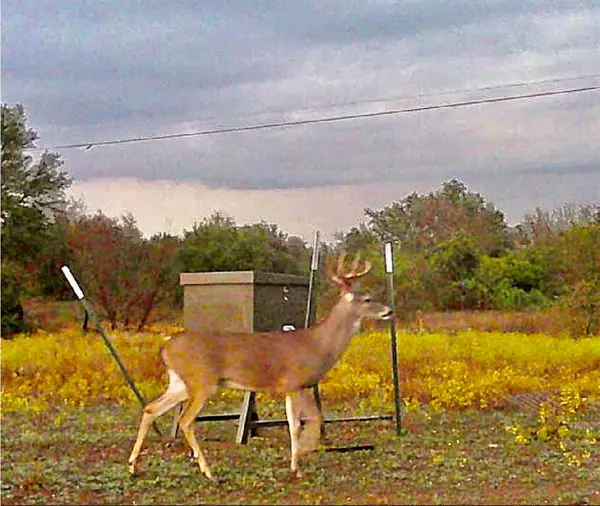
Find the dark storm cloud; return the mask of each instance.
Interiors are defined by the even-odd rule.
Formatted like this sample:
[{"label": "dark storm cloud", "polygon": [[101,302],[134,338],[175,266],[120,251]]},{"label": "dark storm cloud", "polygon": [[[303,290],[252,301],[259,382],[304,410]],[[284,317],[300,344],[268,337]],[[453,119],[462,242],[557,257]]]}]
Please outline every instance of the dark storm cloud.
[{"label": "dark storm cloud", "polygon": [[[205,128],[310,117],[474,97],[463,94],[330,108],[329,104],[429,93],[503,83],[596,73],[599,67],[600,8],[590,2],[517,0],[401,2],[384,1],[244,2],[195,2],[187,1],[85,2],[26,0],[5,0],[2,15],[2,69],[3,101],[23,102],[45,145],[201,130]],[[198,181],[212,187],[247,188],[286,188],[402,180],[441,180],[462,175],[506,174],[507,181],[519,171],[542,172],[598,167],[600,153],[590,140],[599,130],[600,107],[597,93],[504,107],[493,107],[271,131],[62,152],[76,178],[130,177]],[[313,110],[281,113],[307,107]]]},{"label": "dark storm cloud", "polygon": [[40,117],[50,117],[53,124],[69,126],[136,119],[187,119],[186,111],[192,110],[197,114],[217,94],[220,87],[237,86],[276,78],[284,72],[283,61],[267,57],[270,51],[262,37],[249,34],[247,38],[233,26],[224,27],[217,16],[207,16],[189,9],[179,10],[176,3],[170,3],[163,13],[150,3],[92,2],[87,3],[59,2],[7,2],[3,7],[3,73],[6,95],[22,99],[34,113],[41,109]]}]

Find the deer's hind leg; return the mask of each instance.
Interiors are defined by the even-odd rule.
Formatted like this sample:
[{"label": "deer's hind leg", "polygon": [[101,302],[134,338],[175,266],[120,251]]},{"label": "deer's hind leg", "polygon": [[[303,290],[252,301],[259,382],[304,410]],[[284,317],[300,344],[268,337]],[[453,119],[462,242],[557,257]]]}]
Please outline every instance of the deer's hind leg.
[{"label": "deer's hind leg", "polygon": [[145,438],[154,420],[163,414],[188,398],[188,392],[186,386],[178,375],[174,371],[170,370],[168,372],[170,380],[167,390],[157,399],[145,406],[136,441],[128,461],[129,465],[129,473],[135,474],[137,461]]},{"label": "deer's hind leg", "polygon": [[190,400],[180,418],[179,424],[187,441],[192,449],[194,459],[198,462],[201,472],[212,481],[213,477],[206,459],[200,448],[194,433],[194,422],[197,415],[210,395],[216,390],[214,389],[204,389],[193,392],[190,396]]},{"label": "deer's hind leg", "polygon": [[304,390],[297,392],[296,397],[301,420],[305,423],[299,439],[298,450],[300,455],[305,455],[315,450],[318,445],[321,435],[322,415],[316,404],[316,402],[311,390]]},{"label": "deer's hind leg", "polygon": [[[291,471],[300,478],[301,474],[299,467],[299,457],[307,454],[313,451],[317,446],[320,437],[321,425],[321,415],[319,410],[312,395],[312,391],[304,390],[299,390],[286,395],[286,413],[290,432],[291,450]],[[301,421],[304,421],[304,427],[301,427]]]}]

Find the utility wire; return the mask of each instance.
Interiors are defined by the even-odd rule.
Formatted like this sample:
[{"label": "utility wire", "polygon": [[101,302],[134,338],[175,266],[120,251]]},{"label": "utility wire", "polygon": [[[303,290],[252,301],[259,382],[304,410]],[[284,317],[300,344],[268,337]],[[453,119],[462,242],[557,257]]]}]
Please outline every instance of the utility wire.
[{"label": "utility wire", "polygon": [[382,96],[375,98],[359,100],[340,101],[336,102],[324,103],[312,106],[298,107],[293,109],[287,108],[273,108],[250,111],[240,114],[220,114],[217,116],[199,117],[196,121],[211,121],[229,119],[237,119],[246,118],[276,114],[285,114],[311,112],[317,112],[321,113],[325,110],[378,103],[387,103],[449,95],[469,94],[479,92],[489,91],[508,88],[528,87],[539,85],[555,84],[567,81],[579,81],[589,79],[595,79],[600,77],[600,73],[596,74],[589,74],[567,77],[555,78],[551,78],[540,80],[520,81],[472,88],[461,88],[440,91],[398,95],[392,96]]},{"label": "utility wire", "polygon": [[[357,100],[341,102],[335,102],[313,107],[303,107],[291,110],[289,109],[271,109],[243,115],[244,116],[252,116],[275,113],[304,112],[343,107],[385,102],[394,102],[412,99],[427,98],[437,96],[454,95],[488,91],[507,88],[513,88],[549,84],[554,84],[569,81],[575,81],[599,78],[600,74],[588,74],[577,76],[526,81],[513,82],[472,88],[458,88],[458,89],[424,93],[417,93],[409,95],[403,95],[391,96],[362,100]],[[206,119],[220,119],[216,117]]]},{"label": "utility wire", "polygon": [[[99,146],[117,145],[142,142],[184,138],[272,129],[355,120],[378,117],[406,114],[429,111],[498,103],[533,99],[586,92],[599,91],[600,86],[586,86],[588,87],[575,88],[508,96],[429,105],[375,112],[350,114],[324,117],[312,119],[276,122],[241,126],[209,129],[192,132],[150,136],[135,137],[103,141],[95,141],[58,145],[48,148],[52,150],[82,148],[91,149],[92,147]],[[38,150],[47,148],[33,148]]]}]

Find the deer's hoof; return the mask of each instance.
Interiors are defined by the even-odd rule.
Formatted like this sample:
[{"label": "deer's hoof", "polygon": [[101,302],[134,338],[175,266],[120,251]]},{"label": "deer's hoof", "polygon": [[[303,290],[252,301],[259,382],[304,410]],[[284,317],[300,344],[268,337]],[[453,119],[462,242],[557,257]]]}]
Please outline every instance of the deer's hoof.
[{"label": "deer's hoof", "polygon": [[208,470],[203,470],[202,472],[206,478],[215,484],[218,484],[219,482],[212,474],[209,468]]}]

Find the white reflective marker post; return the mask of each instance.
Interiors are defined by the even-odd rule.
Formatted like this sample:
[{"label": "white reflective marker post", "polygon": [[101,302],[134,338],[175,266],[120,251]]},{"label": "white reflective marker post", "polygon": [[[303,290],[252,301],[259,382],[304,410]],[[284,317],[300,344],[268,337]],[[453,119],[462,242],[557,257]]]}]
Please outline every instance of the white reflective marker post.
[{"label": "white reflective marker post", "polygon": [[[146,404],[146,402],[133,381],[133,380],[124,366],[116,350],[101,325],[98,317],[94,310],[85,298],[84,293],[80,286],[68,267],[64,265],[61,270],[75,294],[82,304],[84,308],[93,319],[98,330],[101,336],[113,357],[126,380],[143,408]],[[152,424],[159,436],[163,436],[155,423]]]},{"label": "white reflective marker post", "polygon": [[[313,298],[315,276],[319,266],[319,257],[320,235],[320,231],[315,231],[309,278],[309,282],[305,320],[305,328],[308,328],[313,322]],[[320,414],[322,412],[322,406],[318,384],[313,385],[313,392],[317,408]],[[324,435],[324,425],[322,422],[321,427],[321,435]]]},{"label": "white reflective marker post", "polygon": [[314,238],[312,255],[309,279],[309,283],[305,319],[305,328],[308,328],[311,323],[311,319],[313,302],[314,280],[316,271],[318,270],[319,250],[318,251],[319,245],[320,235],[319,231],[316,230]]},{"label": "white reflective marker post", "polygon": [[[396,433],[398,436],[402,435],[401,406],[402,401],[401,396],[399,380],[397,340],[394,317],[390,321],[391,344],[393,377],[394,387],[395,413],[396,427]],[[384,244],[385,270],[387,274],[388,282],[388,304],[391,309],[395,311],[394,291],[393,282],[393,250],[391,241]]]}]

